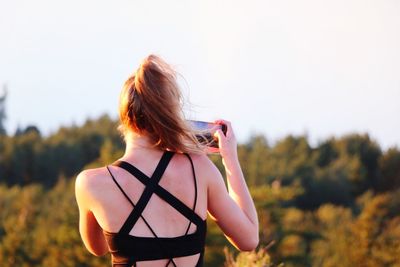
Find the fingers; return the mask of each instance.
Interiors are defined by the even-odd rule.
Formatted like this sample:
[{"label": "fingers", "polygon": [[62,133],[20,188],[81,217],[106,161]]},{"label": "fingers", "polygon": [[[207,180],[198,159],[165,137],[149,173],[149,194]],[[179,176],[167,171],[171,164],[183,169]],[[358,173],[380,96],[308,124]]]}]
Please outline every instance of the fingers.
[{"label": "fingers", "polygon": [[217,129],[214,133],[214,136],[218,138],[218,140],[223,139],[221,138],[225,138],[225,136],[222,131],[221,129]]},{"label": "fingers", "polygon": [[233,130],[231,124],[231,122],[226,120],[221,119],[217,119],[219,120],[214,121],[214,123],[222,125],[225,125],[227,128],[226,133],[226,137],[229,139],[234,136]]},{"label": "fingers", "polygon": [[221,124],[226,124],[224,125],[229,124],[230,124],[230,122],[222,119],[217,119],[219,120],[215,120],[214,123]]}]

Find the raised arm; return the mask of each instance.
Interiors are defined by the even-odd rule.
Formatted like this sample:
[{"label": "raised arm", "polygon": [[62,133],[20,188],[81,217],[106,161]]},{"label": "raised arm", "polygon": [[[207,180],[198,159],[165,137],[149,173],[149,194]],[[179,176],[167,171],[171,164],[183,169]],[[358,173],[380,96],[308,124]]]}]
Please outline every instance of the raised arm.
[{"label": "raised arm", "polygon": [[210,214],[220,227],[228,239],[234,246],[240,250],[248,251],[256,248],[259,241],[259,230],[257,213],[252,199],[246,184],[240,165],[237,154],[237,143],[231,125],[228,121],[216,121],[227,126],[226,136],[219,130],[215,133],[219,141],[219,149],[226,172],[227,176],[227,182],[228,190],[227,190],[222,177],[215,165],[209,176],[211,177],[208,189],[208,210]]}]

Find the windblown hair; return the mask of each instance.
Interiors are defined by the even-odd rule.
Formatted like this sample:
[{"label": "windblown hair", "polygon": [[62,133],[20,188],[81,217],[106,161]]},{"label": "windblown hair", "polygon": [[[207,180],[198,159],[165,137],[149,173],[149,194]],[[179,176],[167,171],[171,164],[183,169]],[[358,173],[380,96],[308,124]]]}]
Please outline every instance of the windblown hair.
[{"label": "windblown hair", "polygon": [[139,68],[133,75],[128,78],[123,87],[120,97],[119,113],[120,121],[119,129],[126,139],[128,131],[131,131],[148,136],[153,146],[162,150],[169,150],[182,153],[202,153],[205,149],[197,140],[193,131],[185,119],[182,110],[182,96],[176,78],[176,72],[165,62],[161,58],[154,55],[148,55],[142,62]]}]

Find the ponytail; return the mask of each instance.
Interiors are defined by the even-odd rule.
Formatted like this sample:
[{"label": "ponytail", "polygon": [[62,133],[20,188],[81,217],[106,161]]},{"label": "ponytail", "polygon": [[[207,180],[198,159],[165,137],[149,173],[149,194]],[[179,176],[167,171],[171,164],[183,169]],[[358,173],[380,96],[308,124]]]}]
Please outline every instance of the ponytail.
[{"label": "ponytail", "polygon": [[201,153],[205,150],[197,140],[194,133],[184,118],[181,103],[182,96],[176,80],[176,72],[166,63],[160,58],[154,55],[151,55],[144,59],[138,70],[130,77],[126,81],[121,92],[119,109],[120,123],[119,129],[126,138],[128,132],[131,131],[148,136],[154,147],[164,150],[169,150],[182,153]]}]

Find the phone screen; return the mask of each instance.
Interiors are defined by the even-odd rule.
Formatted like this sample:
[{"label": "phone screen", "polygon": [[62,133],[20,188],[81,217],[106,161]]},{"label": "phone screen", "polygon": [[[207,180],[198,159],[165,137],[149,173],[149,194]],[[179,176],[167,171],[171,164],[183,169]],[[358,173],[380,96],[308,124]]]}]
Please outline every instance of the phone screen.
[{"label": "phone screen", "polygon": [[224,134],[226,134],[226,125],[223,125],[209,122],[201,121],[189,120],[189,122],[195,131],[196,132],[196,136],[199,141],[200,142],[205,144],[211,147],[218,148],[218,141],[216,137],[214,137],[214,133],[219,129],[221,129]]}]

